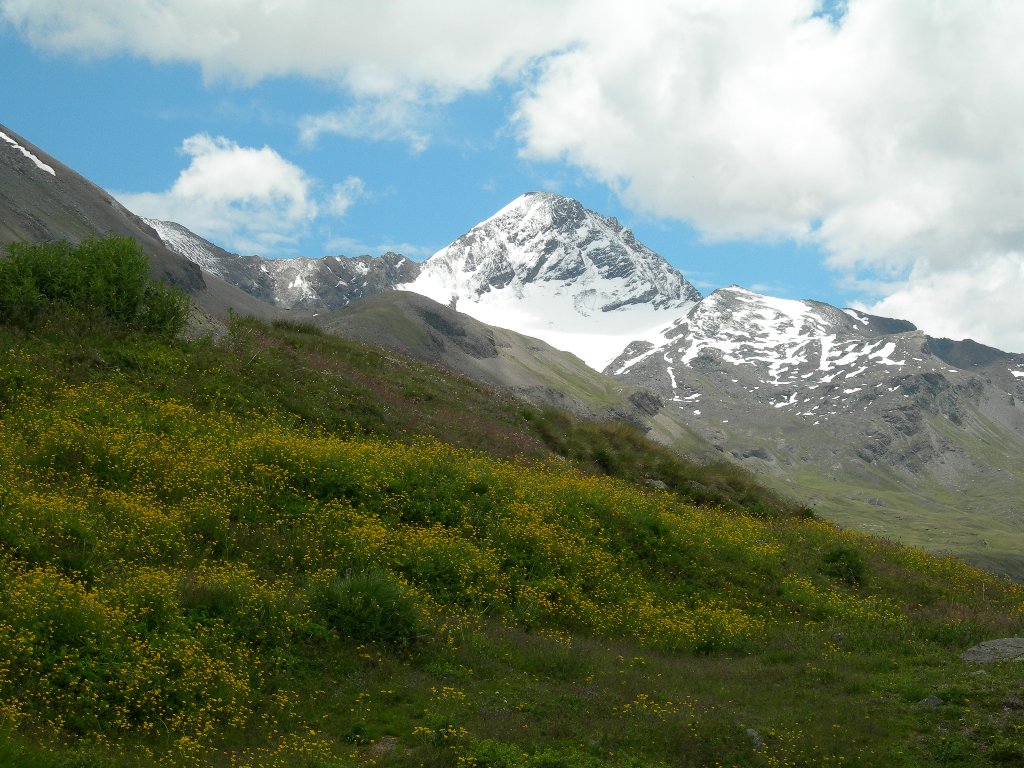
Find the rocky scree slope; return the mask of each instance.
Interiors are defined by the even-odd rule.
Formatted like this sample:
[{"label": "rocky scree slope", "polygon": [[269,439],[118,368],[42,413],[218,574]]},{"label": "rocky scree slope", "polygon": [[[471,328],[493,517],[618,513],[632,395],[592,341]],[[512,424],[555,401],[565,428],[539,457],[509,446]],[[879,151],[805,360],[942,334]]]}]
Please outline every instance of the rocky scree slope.
[{"label": "rocky scree slope", "polygon": [[125,208],[109,194],[7,127],[0,125],[0,246],[16,241],[36,242],[62,240],[77,243],[89,237],[110,234],[132,237],[140,244],[150,261],[150,273],[153,278],[166,280],[194,295],[207,287],[197,266],[166,246],[143,221]]},{"label": "rocky scree slope", "polygon": [[512,393],[531,403],[554,406],[580,416],[607,421],[628,421],[645,430],[649,428],[648,419],[662,407],[661,401],[647,391],[598,373],[574,356],[555,349],[541,340],[501,328],[492,327],[419,294],[403,291],[388,291],[323,315],[317,320],[326,330],[354,340],[387,348],[468,376],[473,379]]}]

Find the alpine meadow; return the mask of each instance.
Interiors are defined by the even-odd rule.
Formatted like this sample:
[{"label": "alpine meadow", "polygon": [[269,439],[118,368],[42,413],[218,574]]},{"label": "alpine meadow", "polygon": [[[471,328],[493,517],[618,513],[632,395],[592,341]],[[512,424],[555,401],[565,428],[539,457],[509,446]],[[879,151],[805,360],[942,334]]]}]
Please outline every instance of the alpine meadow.
[{"label": "alpine meadow", "polygon": [[[976,642],[1022,632],[1024,590],[962,563],[835,527],[764,489],[733,466],[687,463],[622,423],[602,425],[527,403],[431,365],[336,337],[304,322],[232,318],[222,337],[184,338],[172,291],[138,272],[138,246],[118,238],[36,247],[37,264],[73,263],[87,285],[117,285],[140,301],[130,312],[103,291],[67,294],[51,286],[18,246],[6,261],[0,337],[0,488],[0,759],[10,766],[336,766],[1009,765],[1024,760],[1020,666],[1010,661],[980,667],[959,657]],[[25,323],[25,301],[39,312]]]}]

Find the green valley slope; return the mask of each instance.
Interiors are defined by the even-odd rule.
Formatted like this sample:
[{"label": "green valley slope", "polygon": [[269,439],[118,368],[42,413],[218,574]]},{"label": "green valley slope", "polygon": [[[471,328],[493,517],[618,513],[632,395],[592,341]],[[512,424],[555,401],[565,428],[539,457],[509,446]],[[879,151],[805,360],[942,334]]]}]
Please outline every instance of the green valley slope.
[{"label": "green valley slope", "polygon": [[[30,332],[0,327],[0,760],[10,766],[503,766],[590,768],[705,765],[997,766],[1024,759],[1019,720],[1020,668],[1012,662],[979,669],[959,657],[975,641],[1024,632],[1022,588],[961,564],[829,526],[729,470],[686,465],[624,425],[587,425],[549,409],[535,408],[435,366],[330,336],[306,324],[234,320],[223,339],[187,342],[110,326],[79,328],[74,314]],[[686,496],[715,489],[722,495],[716,504]],[[654,478],[678,491],[670,494],[644,483]]]}]

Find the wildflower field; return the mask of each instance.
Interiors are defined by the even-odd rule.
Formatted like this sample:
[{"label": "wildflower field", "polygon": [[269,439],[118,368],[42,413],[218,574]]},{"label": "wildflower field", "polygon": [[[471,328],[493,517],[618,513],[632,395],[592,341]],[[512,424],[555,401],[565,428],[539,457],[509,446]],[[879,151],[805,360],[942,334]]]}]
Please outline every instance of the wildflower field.
[{"label": "wildflower field", "polygon": [[[9,766],[586,766],[992,766],[1024,763],[1024,667],[1010,663],[978,669],[958,658],[974,642],[1024,631],[1024,589],[961,564],[835,528],[743,480],[723,480],[718,502],[653,489],[627,478],[639,466],[675,487],[691,475],[713,490],[708,468],[668,461],[663,451],[630,434],[627,457],[621,434],[543,414],[443,371],[320,335],[311,328],[237,321],[225,339],[188,342],[163,334],[60,320],[34,328],[0,327],[0,765]],[[609,477],[584,458],[599,449],[619,463],[619,477]],[[575,451],[549,452],[553,424]]]}]

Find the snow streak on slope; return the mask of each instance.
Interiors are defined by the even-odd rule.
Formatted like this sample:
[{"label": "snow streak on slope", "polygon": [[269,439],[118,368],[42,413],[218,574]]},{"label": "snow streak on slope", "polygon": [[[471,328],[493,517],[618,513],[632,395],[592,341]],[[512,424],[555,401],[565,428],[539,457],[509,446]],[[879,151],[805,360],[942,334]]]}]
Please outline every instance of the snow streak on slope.
[{"label": "snow streak on slope", "polygon": [[[713,293],[689,314],[688,321],[692,341],[679,360],[688,364],[706,349],[713,348],[721,352],[723,361],[739,365],[764,365],[768,370],[767,382],[776,385],[807,377],[807,365],[813,366],[816,371],[826,373],[860,360],[896,365],[903,364],[890,358],[895,349],[895,343],[857,338],[860,330],[848,322],[846,314],[829,305],[763,296],[735,286]],[[855,335],[837,344],[840,335]]]},{"label": "snow streak on slope", "polygon": [[639,242],[614,219],[603,217],[582,207],[577,201],[547,193],[531,193],[521,196],[425,262],[417,280],[397,287],[417,292],[452,306],[486,323],[515,330],[574,353],[599,371],[631,341],[659,339],[659,332],[701,298],[699,293],[680,273]]},{"label": "snow streak on slope", "polygon": [[30,160],[41,170],[55,176],[55,170],[49,165],[44,163],[36,156],[5,133],[0,132],[0,139],[4,140],[13,148],[17,150]]},{"label": "snow streak on slope", "polygon": [[196,236],[188,229],[176,223],[154,219],[143,218],[144,222],[155,230],[162,241],[172,250],[183,256],[207,271],[220,277],[224,277],[224,271],[218,258],[207,242]]}]

